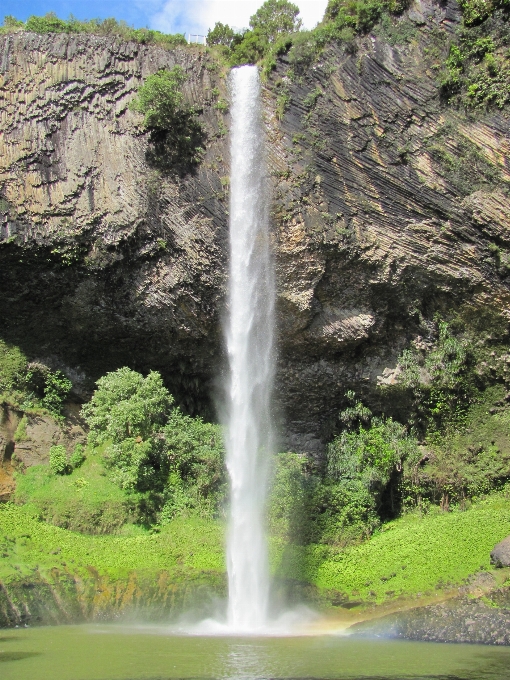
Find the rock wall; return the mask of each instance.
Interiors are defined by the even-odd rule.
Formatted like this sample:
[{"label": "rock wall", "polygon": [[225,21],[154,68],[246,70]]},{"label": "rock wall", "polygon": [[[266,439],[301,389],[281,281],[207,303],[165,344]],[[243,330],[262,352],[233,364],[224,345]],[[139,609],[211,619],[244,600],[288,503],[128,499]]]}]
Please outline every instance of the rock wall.
[{"label": "rock wall", "polygon": [[218,597],[225,596],[225,579],[223,575],[205,572],[199,573],[193,578],[187,576],[186,580],[179,580],[179,575],[162,572],[150,576],[132,573],[124,578],[114,579],[99,575],[93,568],[89,568],[88,573],[79,575],[55,569],[46,574],[34,573],[28,578],[15,580],[8,583],[0,583],[0,628],[28,625],[59,625],[98,621],[127,620],[131,618],[147,621],[163,621],[174,620],[185,612],[194,611],[207,615],[211,613]]},{"label": "rock wall", "polygon": [[[170,51],[94,36],[25,34],[3,36],[0,43],[1,80],[0,85],[0,191],[3,198],[1,221],[1,317],[4,337],[21,345],[29,353],[71,373],[78,390],[90,391],[93,380],[106,370],[127,364],[142,370],[161,369],[170,384],[193,410],[193,397],[207,395],[218,354],[218,317],[225,279],[225,186],[228,169],[226,129],[212,91],[216,86],[225,93],[224,81],[216,74],[216,66],[202,53],[191,49]],[[127,105],[148,74],[180,64],[188,76],[184,91],[189,102],[201,110],[209,146],[199,170],[192,174],[165,173],[148,161],[149,137],[140,130],[141,116],[130,111]]]},{"label": "rock wall", "polygon": [[[504,259],[510,246],[509,137],[506,114],[496,111],[471,113],[452,110],[441,99],[436,76],[446,56],[446,39],[461,19],[455,1],[418,0],[394,26],[384,25],[362,39],[328,47],[316,63],[284,56],[264,85],[269,161],[273,187],[273,226],[278,285],[279,347],[276,408],[282,423],[281,447],[318,453],[333,430],[347,388],[361,392],[377,410],[381,405],[376,386],[389,378],[399,353],[415,338],[432,336],[434,313],[456,310],[472,319],[482,312],[508,313],[509,289]],[[32,355],[73,371],[76,384],[85,394],[98,374],[126,363],[138,370],[157,369],[188,410],[211,414],[210,399],[223,362],[220,324],[225,295],[228,173],[227,117],[215,108],[214,87],[227,97],[226,81],[208,53],[196,48],[170,51],[91,36],[17,34],[1,38],[0,192],[4,199],[0,272],[0,314],[6,339],[15,340]],[[186,98],[199,107],[209,137],[203,164],[192,174],[163,173],[148,162],[149,140],[127,105],[145,76],[177,62],[187,71]]]}]

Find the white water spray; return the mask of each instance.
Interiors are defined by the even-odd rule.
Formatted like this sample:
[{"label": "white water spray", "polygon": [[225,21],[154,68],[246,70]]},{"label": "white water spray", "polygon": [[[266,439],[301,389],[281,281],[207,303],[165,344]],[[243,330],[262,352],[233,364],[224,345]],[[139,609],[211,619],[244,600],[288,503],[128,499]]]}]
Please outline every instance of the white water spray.
[{"label": "white water spray", "polygon": [[227,464],[231,482],[231,497],[227,555],[229,593],[227,627],[236,632],[255,632],[264,630],[268,618],[269,576],[264,515],[268,483],[269,456],[273,449],[273,436],[270,408],[274,369],[273,347],[274,325],[274,282],[269,233],[269,217],[265,138],[260,99],[260,85],[257,66],[244,66],[231,71],[232,102],[230,212],[230,254],[229,313],[226,326],[226,337],[229,363],[226,434]]}]

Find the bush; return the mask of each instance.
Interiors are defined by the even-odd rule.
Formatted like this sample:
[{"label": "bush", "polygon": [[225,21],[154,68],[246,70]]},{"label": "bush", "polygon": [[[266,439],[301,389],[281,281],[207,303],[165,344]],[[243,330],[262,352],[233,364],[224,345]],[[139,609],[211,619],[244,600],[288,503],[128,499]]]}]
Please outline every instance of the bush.
[{"label": "bush", "polygon": [[72,16],[67,20],[60,19],[51,11],[43,16],[31,15],[25,23],[11,16],[5,16],[1,33],[23,30],[39,33],[84,33],[109,36],[115,36],[126,41],[133,41],[145,44],[156,44],[169,49],[173,49],[178,46],[188,45],[185,36],[181,34],[166,34],[146,28],[136,29],[122,21],[118,21],[114,18],[107,18],[103,20],[93,19],[86,21],[80,21]]},{"label": "bush", "polygon": [[84,462],[86,458],[83,445],[77,444],[70,458],[69,463],[73,470],[79,468]]},{"label": "bush", "polygon": [[234,45],[228,62],[233,66],[247,64],[255,64],[261,60],[267,53],[270,45],[266,35],[259,30],[257,29],[245,33],[241,42]]},{"label": "bush", "polygon": [[186,79],[186,75],[181,67],[177,65],[169,71],[164,69],[148,77],[139,89],[136,97],[131,104],[131,109],[144,115],[143,124],[151,133],[152,151],[149,155],[150,160],[159,166],[169,168],[175,166],[190,167],[196,165],[201,159],[204,147],[205,133],[197,117],[196,110],[186,104],[181,88]]},{"label": "bush", "polygon": [[65,447],[62,445],[58,445],[50,447],[49,458],[49,464],[51,471],[55,474],[62,475],[66,473],[68,466],[67,455]]},{"label": "bush", "polygon": [[122,488],[140,491],[161,490],[164,485],[168,471],[168,461],[159,432],[168,419],[170,409],[174,400],[164,386],[160,375],[153,371],[145,378],[140,374],[125,367],[107,374],[97,382],[97,389],[89,403],[83,406],[82,414],[90,428],[89,441],[90,445],[109,444],[104,454],[104,462],[110,473],[112,480]]},{"label": "bush", "polygon": [[166,523],[175,516],[192,512],[205,517],[217,514],[225,500],[227,483],[224,461],[224,448],[221,430],[219,426],[204,422],[199,418],[192,418],[175,409],[171,414],[169,421],[163,430],[165,446],[169,460],[170,471],[167,489],[167,499],[161,515],[161,523]]},{"label": "bush", "polygon": [[53,372],[48,371],[45,379],[44,394],[41,402],[44,408],[48,409],[54,416],[59,417],[62,413],[62,409],[72,387],[72,383],[62,372],[58,371]]},{"label": "bush", "polygon": [[10,391],[24,386],[26,381],[27,362],[27,358],[21,350],[15,346],[0,340],[0,391]]}]

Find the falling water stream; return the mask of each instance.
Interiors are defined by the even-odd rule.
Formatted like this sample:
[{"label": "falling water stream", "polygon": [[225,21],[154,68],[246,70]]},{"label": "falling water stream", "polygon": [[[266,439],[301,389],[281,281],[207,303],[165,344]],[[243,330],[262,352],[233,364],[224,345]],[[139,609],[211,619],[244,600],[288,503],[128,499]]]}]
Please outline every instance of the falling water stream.
[{"label": "falling water stream", "polygon": [[273,435],[270,408],[274,369],[273,346],[274,338],[274,283],[269,231],[268,191],[265,152],[265,133],[262,118],[258,69],[254,66],[244,66],[231,71],[232,108],[231,151],[229,312],[225,327],[229,366],[227,393],[226,442],[228,470],[231,482],[231,495],[227,555],[229,594],[227,624],[230,629],[240,632],[263,631],[268,619],[269,575],[264,515],[268,483],[269,456],[273,447]]}]

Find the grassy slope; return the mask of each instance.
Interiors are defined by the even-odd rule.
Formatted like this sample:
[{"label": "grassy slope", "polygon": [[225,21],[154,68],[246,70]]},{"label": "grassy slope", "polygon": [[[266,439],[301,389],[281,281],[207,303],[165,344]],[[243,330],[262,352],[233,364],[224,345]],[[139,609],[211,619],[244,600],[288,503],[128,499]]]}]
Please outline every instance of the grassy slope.
[{"label": "grassy slope", "polygon": [[[510,533],[510,494],[497,493],[463,513],[431,514],[423,518],[408,516],[385,525],[385,529],[362,545],[351,547],[335,555],[329,555],[324,547],[287,548],[278,540],[272,541],[272,560],[274,570],[279,576],[312,582],[322,591],[339,591],[356,599],[383,601],[399,595],[409,595],[434,590],[440,584],[458,584],[469,575],[483,568],[489,568],[489,554],[494,544]],[[125,577],[132,571],[149,575],[166,570],[180,579],[210,570],[217,574],[224,571],[224,532],[220,523],[196,519],[177,519],[159,534],[142,533],[134,536],[88,536],[55,527],[38,521],[28,506],[5,505],[0,508],[0,580],[8,582],[21,576],[28,577],[37,569],[41,573],[49,572],[53,566],[86,576],[88,565],[112,579]]]},{"label": "grassy slope", "polygon": [[126,577],[131,571],[156,573],[162,570],[174,571],[182,576],[185,571],[191,575],[202,570],[218,572],[224,572],[223,535],[221,524],[195,519],[177,520],[156,535],[144,532],[134,536],[93,536],[76,533],[39,521],[30,510],[30,506],[17,506],[6,504],[0,509],[0,580],[8,582],[21,576],[29,576],[37,568],[41,574],[55,567],[64,569],[87,576],[87,566],[92,566],[100,573],[115,579]]},{"label": "grassy slope", "polygon": [[423,518],[410,515],[387,524],[381,532],[362,545],[352,547],[322,562],[318,560],[319,556],[312,551],[309,560],[309,574],[313,582],[321,589],[335,589],[364,600],[371,598],[381,601],[392,597],[433,591],[442,586],[458,584],[468,576],[480,570],[490,568],[490,552],[495,544],[510,534],[510,493],[495,494],[464,512],[459,512],[431,514]]}]

